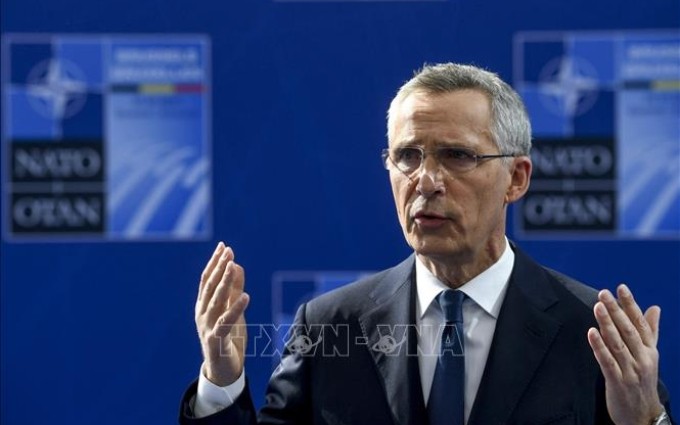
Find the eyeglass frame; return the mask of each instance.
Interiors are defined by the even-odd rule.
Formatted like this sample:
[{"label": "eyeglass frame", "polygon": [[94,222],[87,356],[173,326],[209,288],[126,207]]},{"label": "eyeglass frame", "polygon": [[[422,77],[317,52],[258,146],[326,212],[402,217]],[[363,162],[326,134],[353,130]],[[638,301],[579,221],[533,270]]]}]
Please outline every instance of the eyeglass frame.
[{"label": "eyeglass frame", "polygon": [[[458,149],[469,154],[472,159],[474,159],[474,165],[468,169],[456,171],[459,173],[465,173],[474,170],[479,166],[481,161],[492,159],[515,157],[521,156],[522,155],[513,153],[495,154],[486,154],[480,155],[468,148],[456,146],[441,146],[430,149],[426,149],[420,146],[409,145],[398,148],[401,149],[407,149],[407,148],[419,150],[421,157],[419,166],[410,172],[405,171],[400,168],[390,154],[390,149],[386,148],[382,149],[381,154],[383,165],[386,170],[390,170],[388,164],[388,160],[393,164],[395,168],[405,175],[410,179],[412,175],[419,171],[423,166],[426,155],[445,149]],[[455,173],[457,172],[444,166],[445,169],[451,172]],[[439,164],[443,166],[439,160],[438,159]]]}]

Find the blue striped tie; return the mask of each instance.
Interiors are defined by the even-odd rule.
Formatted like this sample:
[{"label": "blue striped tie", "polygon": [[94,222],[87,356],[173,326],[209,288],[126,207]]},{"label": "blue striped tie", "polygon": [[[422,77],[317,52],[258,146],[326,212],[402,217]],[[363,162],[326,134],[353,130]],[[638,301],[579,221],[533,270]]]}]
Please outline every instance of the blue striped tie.
[{"label": "blue striped tie", "polygon": [[464,425],[465,360],[464,355],[463,322],[462,306],[466,295],[461,291],[445,290],[438,295],[437,299],[445,318],[445,324],[442,335],[440,352],[435,372],[427,407],[430,425]]}]

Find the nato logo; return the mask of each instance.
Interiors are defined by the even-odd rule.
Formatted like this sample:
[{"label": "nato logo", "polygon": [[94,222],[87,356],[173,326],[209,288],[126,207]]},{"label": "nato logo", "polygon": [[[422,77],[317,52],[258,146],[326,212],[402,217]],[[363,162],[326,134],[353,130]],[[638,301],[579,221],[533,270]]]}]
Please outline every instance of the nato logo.
[{"label": "nato logo", "polygon": [[515,215],[517,232],[526,237],[564,237],[641,238],[680,239],[680,101],[680,35],[676,32],[633,32],[531,32],[518,34],[515,39],[515,86],[525,103],[532,122],[534,138],[532,153],[534,167],[531,189],[518,205],[520,213]]},{"label": "nato logo", "polygon": [[83,108],[87,98],[87,87],[83,71],[75,64],[67,60],[46,59],[35,66],[28,75],[26,87],[29,101],[34,109],[39,113],[50,119],[62,120],[74,116]]},{"label": "nato logo", "polygon": [[2,143],[9,167],[3,182],[5,197],[3,216],[4,236],[10,240],[165,240],[207,239],[211,232],[211,160],[209,156],[209,43],[203,36],[163,36],[49,35],[11,34],[3,37],[3,120]]},{"label": "nato logo", "polygon": [[556,115],[566,115],[571,117],[584,114],[594,106],[598,96],[598,83],[597,72],[594,66],[583,58],[577,57],[561,56],[549,61],[542,69],[539,78],[539,90],[542,96],[540,98],[547,109]]}]

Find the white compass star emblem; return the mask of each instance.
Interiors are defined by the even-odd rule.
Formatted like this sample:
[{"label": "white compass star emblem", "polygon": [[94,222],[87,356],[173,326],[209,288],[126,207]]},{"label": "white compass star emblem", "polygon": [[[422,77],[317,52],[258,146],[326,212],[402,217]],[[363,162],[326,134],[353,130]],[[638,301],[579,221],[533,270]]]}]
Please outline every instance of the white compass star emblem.
[{"label": "white compass star emblem", "polygon": [[48,118],[60,119],[69,118],[82,109],[87,97],[87,88],[82,71],[74,64],[63,60],[49,59],[41,62],[32,69],[27,78],[27,85],[30,102],[37,111]]},{"label": "white compass star emblem", "polygon": [[597,99],[599,86],[597,72],[591,64],[583,59],[565,56],[551,61],[544,67],[540,75],[540,90],[547,105],[551,110],[559,115],[566,115],[571,117],[581,115],[590,109]]}]

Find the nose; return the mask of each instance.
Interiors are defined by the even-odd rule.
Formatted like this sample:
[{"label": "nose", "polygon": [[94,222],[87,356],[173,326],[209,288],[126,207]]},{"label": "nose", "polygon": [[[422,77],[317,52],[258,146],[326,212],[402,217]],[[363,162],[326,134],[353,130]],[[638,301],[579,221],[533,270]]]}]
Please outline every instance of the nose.
[{"label": "nose", "polygon": [[441,194],[445,192],[445,187],[443,179],[443,174],[439,164],[433,157],[426,156],[423,161],[420,168],[416,174],[418,181],[416,188],[417,192],[423,197],[428,198],[436,194]]}]

